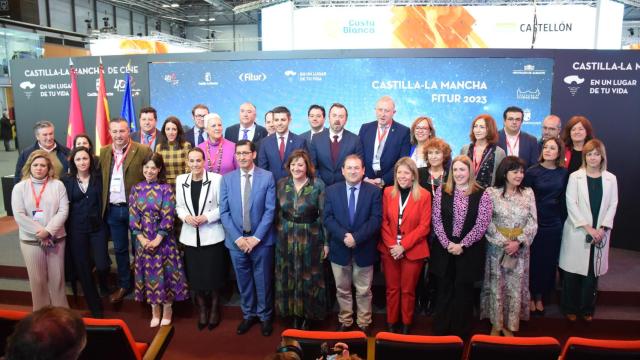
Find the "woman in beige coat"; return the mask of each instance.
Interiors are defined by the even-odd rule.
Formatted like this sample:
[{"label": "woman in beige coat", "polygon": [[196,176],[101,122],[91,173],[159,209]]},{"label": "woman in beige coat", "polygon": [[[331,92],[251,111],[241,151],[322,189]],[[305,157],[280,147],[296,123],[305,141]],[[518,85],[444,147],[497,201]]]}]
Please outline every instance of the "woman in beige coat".
[{"label": "woman in beige coat", "polygon": [[598,277],[606,273],[608,269],[608,256],[610,244],[610,232],[612,228],[618,201],[617,181],[615,176],[606,170],[606,154],[604,145],[599,140],[593,139],[584,144],[582,167],[570,175],[566,192],[566,198],[568,217],[564,225],[559,261],[560,268],[564,270],[561,308],[568,320],[575,321],[579,315],[586,321],[592,321],[595,306]]}]

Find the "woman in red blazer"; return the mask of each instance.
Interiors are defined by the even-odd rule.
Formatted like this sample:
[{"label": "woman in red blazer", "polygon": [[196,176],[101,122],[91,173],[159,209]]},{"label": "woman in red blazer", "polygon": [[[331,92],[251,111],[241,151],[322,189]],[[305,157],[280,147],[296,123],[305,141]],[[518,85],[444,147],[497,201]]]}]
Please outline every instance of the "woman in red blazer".
[{"label": "woman in red blazer", "polygon": [[394,185],[385,189],[383,197],[383,213],[381,233],[381,239],[378,245],[381,257],[386,283],[387,323],[389,332],[397,332],[396,324],[401,314],[402,334],[408,334],[412,323],[415,304],[415,289],[424,264],[424,259],[429,256],[427,237],[430,231],[431,215],[431,194],[419,185],[418,170],[413,160],[408,157],[403,157],[396,163],[394,171]]}]

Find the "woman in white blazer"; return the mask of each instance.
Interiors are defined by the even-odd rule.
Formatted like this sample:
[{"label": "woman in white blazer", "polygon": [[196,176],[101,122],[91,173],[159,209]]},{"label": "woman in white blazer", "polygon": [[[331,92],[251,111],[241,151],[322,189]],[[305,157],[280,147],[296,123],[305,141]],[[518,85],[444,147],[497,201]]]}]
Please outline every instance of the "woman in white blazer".
[{"label": "woman in white blazer", "polygon": [[221,175],[205,171],[205,154],[200,148],[193,148],[188,152],[187,163],[192,172],[186,174],[178,175],[176,179],[176,204],[177,215],[183,223],[179,239],[180,243],[185,244],[185,262],[189,287],[193,291],[199,314],[198,319],[198,330],[208,327],[210,331],[220,323],[220,317],[218,309],[219,289],[223,287],[225,274],[225,262],[224,230],[220,221],[219,198]]},{"label": "woman in white blazer", "polygon": [[560,268],[564,271],[561,307],[568,321],[575,321],[579,315],[586,321],[592,321],[595,305],[598,277],[606,273],[608,269],[608,256],[610,244],[610,232],[612,228],[618,201],[617,181],[615,176],[606,170],[606,154],[604,145],[599,140],[593,139],[584,144],[582,168],[570,174],[566,192],[568,217],[564,225],[559,261]]}]

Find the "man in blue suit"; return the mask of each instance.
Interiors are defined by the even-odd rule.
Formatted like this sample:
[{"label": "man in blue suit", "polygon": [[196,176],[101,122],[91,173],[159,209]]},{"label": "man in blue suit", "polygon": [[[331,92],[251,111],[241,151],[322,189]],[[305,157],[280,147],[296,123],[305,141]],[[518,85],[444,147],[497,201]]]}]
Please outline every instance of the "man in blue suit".
[{"label": "man in blue suit", "polygon": [[405,126],[393,120],[395,112],[395,104],[392,98],[388,96],[383,96],[378,101],[375,108],[376,116],[377,120],[362,125],[358,134],[363,145],[365,168],[365,181],[377,186],[382,187],[393,184],[393,171],[395,164],[400,157],[409,156],[411,147],[410,140],[410,130]]},{"label": "man in blue suit", "polygon": [[267,130],[256,122],[256,108],[251,102],[245,102],[240,106],[239,113],[239,123],[231,126],[226,129],[224,138],[235,143],[241,140],[249,140],[258,146],[260,141],[268,135]]},{"label": "man in blue suit", "polygon": [[268,136],[261,141],[258,157],[258,166],[273,173],[274,178],[276,182],[282,178],[288,176],[288,173],[284,166],[288,157],[293,150],[300,149],[308,150],[306,140],[299,136],[289,131],[289,125],[291,121],[291,114],[288,108],[280,106],[273,109],[273,121],[277,132]]},{"label": "man in blue suit", "polygon": [[271,173],[255,166],[256,150],[255,145],[247,140],[241,140],[236,144],[235,157],[240,168],[223,176],[220,193],[220,209],[221,221],[225,231],[225,245],[229,249],[240,293],[243,318],[236,331],[240,335],[246,333],[258,320],[262,323],[261,330],[263,336],[270,336],[273,330],[272,321],[273,316],[272,289],[275,234],[272,225],[274,217],[276,196],[274,179]]},{"label": "man in blue suit", "polygon": [[325,123],[325,115],[326,115],[324,107],[316,104],[314,104],[309,107],[308,112],[308,121],[310,126],[310,130],[305,132],[300,135],[310,144],[314,137],[321,134],[325,132],[326,129],[324,125]]},{"label": "man in blue suit", "polygon": [[196,147],[207,140],[207,135],[204,123],[204,117],[209,114],[209,110],[207,106],[203,104],[196,104],[192,109],[192,116],[194,123],[194,127],[185,132],[185,140],[191,144],[191,147]]},{"label": "man in blue suit", "polygon": [[150,107],[143,107],[140,111],[139,118],[140,126],[140,130],[131,134],[131,139],[135,142],[148,146],[152,152],[154,151],[160,135],[160,131],[157,127],[157,112],[155,108],[148,106]]},{"label": "man in blue suit", "polygon": [[316,167],[317,173],[321,178],[327,187],[339,181],[344,181],[344,177],[342,174],[342,166],[347,155],[356,154],[362,158],[364,157],[361,141],[359,137],[344,128],[348,119],[348,112],[345,106],[339,103],[334,103],[331,107],[329,113],[329,118],[330,126],[329,131],[324,131],[318,135],[314,136],[310,146],[310,153],[312,160]]},{"label": "man in blue suit", "polygon": [[539,154],[537,139],[533,136],[521,130],[524,116],[524,112],[521,108],[514,106],[509,106],[503,113],[503,118],[504,122],[503,129],[499,131],[499,138],[498,145],[505,151],[508,156],[517,156],[525,162],[526,168],[537,163]]},{"label": "man in blue suit", "polygon": [[353,283],[356,290],[357,315],[356,322],[361,331],[370,334],[372,307],[371,285],[373,277],[373,266],[377,259],[377,246],[382,215],[381,210],[381,192],[378,187],[362,181],[364,176],[364,163],[358,155],[353,154],[346,157],[342,170],[345,181],[337,183],[326,188],[325,205],[323,216],[324,223],[329,239],[329,257],[336,284],[337,294],[337,299],[340,309],[338,317],[340,324],[338,331],[346,331],[350,329],[353,323],[353,309],[351,288]]}]

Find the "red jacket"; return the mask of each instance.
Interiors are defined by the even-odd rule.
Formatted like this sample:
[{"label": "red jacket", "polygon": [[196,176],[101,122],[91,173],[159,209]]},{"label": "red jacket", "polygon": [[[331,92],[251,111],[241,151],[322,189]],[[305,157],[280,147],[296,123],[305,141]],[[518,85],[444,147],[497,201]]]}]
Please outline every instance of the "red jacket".
[{"label": "red jacket", "polygon": [[[425,258],[429,256],[429,249],[427,243],[427,237],[430,231],[431,219],[431,194],[426,190],[420,187],[420,198],[417,202],[413,197],[413,194],[409,194],[408,202],[403,213],[403,220],[400,229],[402,236],[401,244],[405,250],[405,256],[410,260],[416,260]],[[383,207],[381,234],[381,239],[378,245],[378,250],[384,254],[389,254],[389,248],[396,245],[397,234],[398,228],[397,227],[399,212],[399,193],[392,197],[393,186],[385,188],[382,201]]]}]

